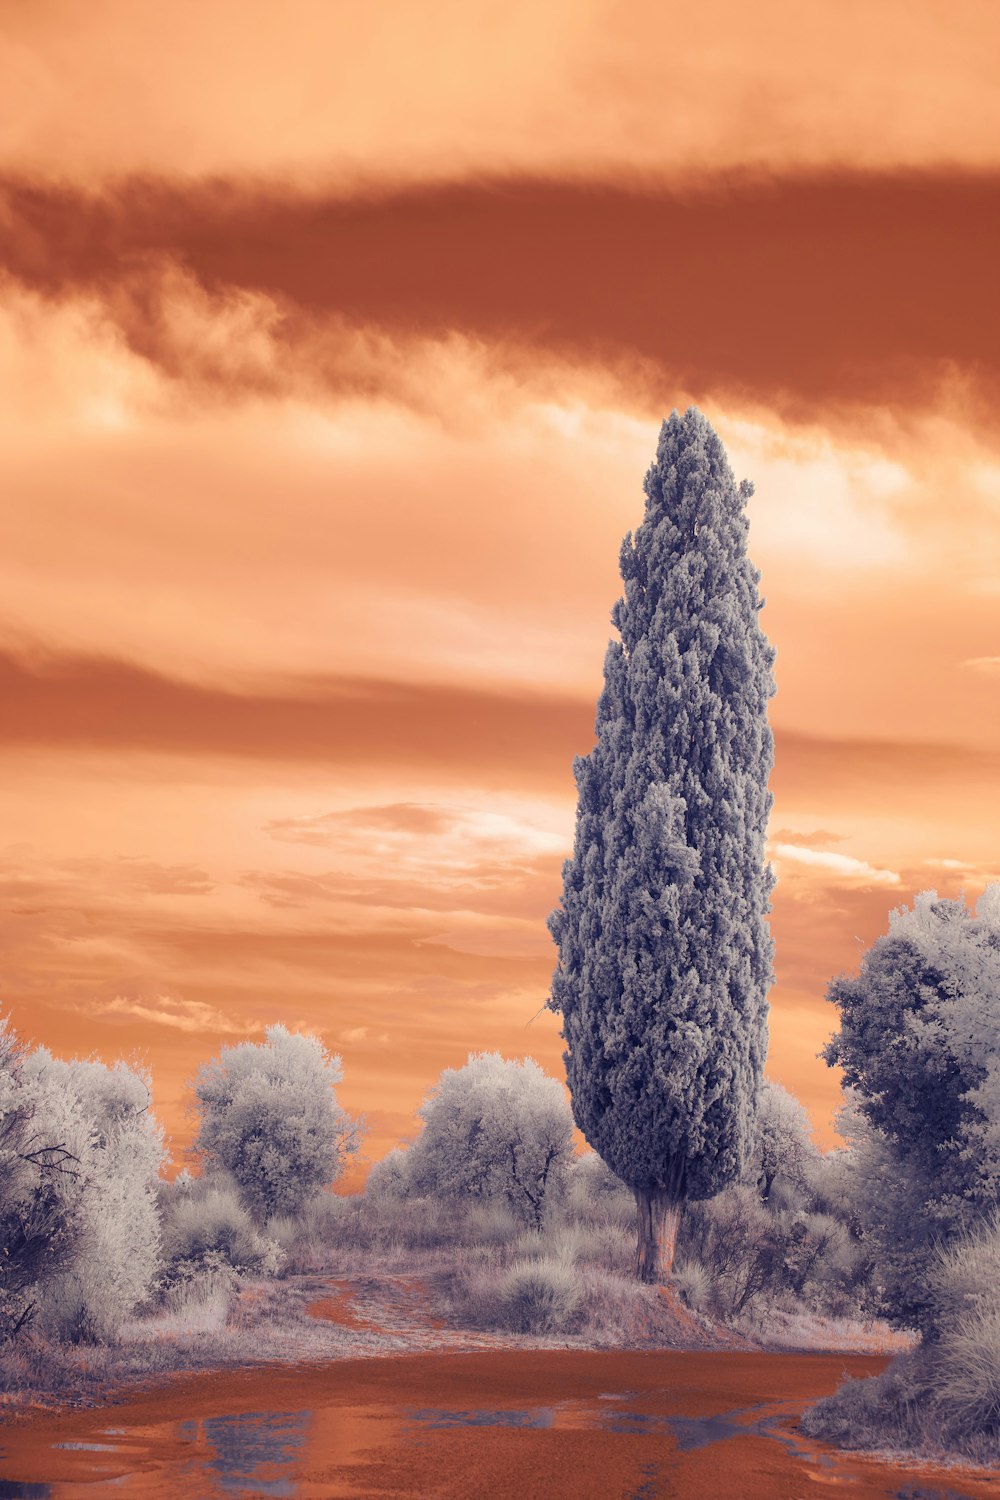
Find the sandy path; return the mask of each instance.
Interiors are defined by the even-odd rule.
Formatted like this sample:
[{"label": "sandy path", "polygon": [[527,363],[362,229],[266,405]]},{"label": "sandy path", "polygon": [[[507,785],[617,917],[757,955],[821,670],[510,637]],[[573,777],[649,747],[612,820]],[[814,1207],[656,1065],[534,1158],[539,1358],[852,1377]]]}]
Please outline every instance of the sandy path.
[{"label": "sandy path", "polygon": [[444,1500],[564,1500],[802,1500],[849,1495],[866,1500],[950,1500],[958,1496],[1000,1500],[1000,1476],[911,1468],[838,1455],[794,1432],[794,1420],[806,1402],[832,1390],[844,1376],[874,1373],[885,1360],[857,1356],[736,1353],[529,1351],[498,1350],[468,1353],[427,1353],[187,1376],[111,1408],[34,1416],[0,1433],[0,1500],[69,1500],[102,1492],[148,1500],[277,1494],[301,1498],[442,1496]]}]

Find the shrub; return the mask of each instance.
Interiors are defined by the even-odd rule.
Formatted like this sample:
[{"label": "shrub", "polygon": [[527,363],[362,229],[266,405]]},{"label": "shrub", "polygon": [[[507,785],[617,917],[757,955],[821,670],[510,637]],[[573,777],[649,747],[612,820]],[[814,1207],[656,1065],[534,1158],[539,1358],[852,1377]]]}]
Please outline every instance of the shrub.
[{"label": "shrub", "polygon": [[370,1199],[385,1198],[400,1199],[406,1196],[409,1191],[408,1154],[404,1149],[398,1147],[389,1151],[386,1156],[371,1167],[365,1186],[365,1195]]},{"label": "shrub", "polygon": [[36,1099],[34,1122],[44,1138],[58,1143],[67,1154],[63,1169],[49,1177],[71,1243],[63,1264],[40,1281],[37,1290],[39,1327],[52,1337],[112,1341],[124,1322],[152,1291],[160,1254],[156,1178],[165,1155],[161,1129],[149,1110],[150,1086],[147,1075],[121,1062],[109,1066],[94,1060],[61,1061],[39,1048],[26,1060],[23,1070]]},{"label": "shrub", "polygon": [[223,1048],[219,1058],[199,1069],[194,1088],[201,1123],[195,1147],[207,1165],[228,1171],[237,1183],[245,1207],[259,1223],[279,1214],[298,1213],[311,1196],[341,1175],[348,1154],[357,1149],[360,1130],[335,1100],[334,1087],[343,1077],[339,1058],[330,1055],[317,1039],[271,1025],[262,1044],[245,1043]]},{"label": "shrub", "polygon": [[168,1288],[180,1282],[187,1282],[204,1269],[218,1270],[223,1267],[237,1274],[274,1275],[285,1259],[283,1251],[275,1239],[264,1235],[255,1227],[241,1202],[235,1185],[222,1178],[193,1179],[165,1193],[162,1238],[164,1271],[162,1284]]},{"label": "shrub", "polygon": [[850,1382],[807,1414],[807,1430],[849,1446],[898,1446],[959,1452],[984,1462],[1000,1459],[1000,1224],[996,1219],[939,1253],[926,1298],[932,1316],[919,1349],[896,1359],[880,1377]]},{"label": "shrub", "polygon": [[39,1287],[67,1265],[72,1249],[72,1225],[58,1179],[64,1169],[74,1167],[61,1143],[36,1118],[40,1100],[37,1085],[25,1075],[26,1051],[5,1018],[0,1017],[0,1343],[17,1338],[27,1330],[37,1309]]},{"label": "shrub", "polygon": [[564,1089],[531,1059],[506,1060],[496,1053],[473,1054],[462,1069],[446,1069],[418,1112],[425,1124],[422,1132],[407,1154],[406,1172],[410,1193],[462,1200],[473,1197],[503,1201],[523,1220],[539,1228],[552,1204],[561,1196],[572,1161],[572,1120]]},{"label": "shrub", "polygon": [[712,1277],[705,1267],[696,1261],[685,1261],[676,1268],[673,1279],[678,1294],[687,1306],[697,1311],[707,1310],[712,1298]]},{"label": "shrub", "polygon": [[981,1302],[977,1309],[962,1316],[941,1336],[933,1356],[936,1362],[933,1384],[936,1403],[940,1409],[947,1432],[963,1437],[986,1433],[1000,1434],[1000,1288],[994,1287],[989,1303]]},{"label": "shrub", "polygon": [[551,1255],[537,1258],[518,1259],[497,1275],[490,1285],[485,1301],[490,1326],[526,1333],[555,1333],[568,1331],[572,1324],[580,1301],[580,1284],[572,1262]]},{"label": "shrub", "polygon": [[711,1273],[711,1305],[713,1311],[729,1321],[741,1316],[760,1295],[774,1286],[782,1265],[783,1246],[775,1219],[760,1201],[756,1189],[736,1185],[708,1201],[689,1205],[682,1230],[681,1250],[685,1261],[696,1260]]},{"label": "shrub", "polygon": [[284,1255],[283,1272],[303,1272],[329,1267],[332,1247],[336,1244],[350,1213],[350,1200],[328,1193],[322,1193],[309,1200],[299,1214],[278,1216],[268,1221],[265,1235],[279,1246]]}]

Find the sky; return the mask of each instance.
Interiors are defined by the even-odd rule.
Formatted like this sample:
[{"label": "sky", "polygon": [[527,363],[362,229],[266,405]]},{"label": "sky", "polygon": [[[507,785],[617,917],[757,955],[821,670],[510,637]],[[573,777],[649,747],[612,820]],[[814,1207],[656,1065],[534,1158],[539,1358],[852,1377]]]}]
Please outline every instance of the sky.
[{"label": "sky", "polygon": [[995,789],[1000,768],[1000,94],[994,86],[1000,12],[989,0],[611,4],[603,0],[383,0],[143,0],[0,0],[0,757],[0,1000],[25,1040],[70,1053],[142,1059],[179,1166],[192,1136],[189,1083],[200,1063],[276,1021],[314,1033],[343,1058],[342,1103],[368,1121],[363,1166],[415,1132],[414,1109],[441,1071],[481,1049],[534,1057],[561,1076],[559,1020],[544,1008],[555,954],[545,926],[574,834],[573,756],[590,748],[622,535],[642,520],[642,485],[663,416],[696,403],[721,433],[737,478],[752,478],[750,553],[762,573],[763,626],[777,650],[770,854],[776,963],[768,1071],[808,1105],[820,1142],[832,1143],[839,1084],[817,1055],[837,1021],[824,993],[918,890],[974,899],[1000,872]]}]

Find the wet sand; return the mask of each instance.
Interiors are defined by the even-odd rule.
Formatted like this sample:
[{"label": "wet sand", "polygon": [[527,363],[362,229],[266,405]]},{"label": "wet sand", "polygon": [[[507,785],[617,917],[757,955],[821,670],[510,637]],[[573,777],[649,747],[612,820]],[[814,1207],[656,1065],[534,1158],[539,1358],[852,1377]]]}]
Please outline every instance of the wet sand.
[{"label": "wet sand", "polygon": [[0,1500],[66,1500],[108,1494],[157,1500],[216,1500],[224,1496],[367,1497],[441,1496],[456,1500],[570,1500],[800,1500],[848,1495],[877,1500],[951,1500],[955,1497],[1000,1497],[1000,1476],[893,1464],[838,1454],[796,1432],[795,1421],[804,1404],[834,1389],[846,1374],[865,1376],[885,1367],[883,1358],[834,1354],[534,1351],[408,1355],[183,1376],[112,1407],[31,1416],[0,1428]]}]

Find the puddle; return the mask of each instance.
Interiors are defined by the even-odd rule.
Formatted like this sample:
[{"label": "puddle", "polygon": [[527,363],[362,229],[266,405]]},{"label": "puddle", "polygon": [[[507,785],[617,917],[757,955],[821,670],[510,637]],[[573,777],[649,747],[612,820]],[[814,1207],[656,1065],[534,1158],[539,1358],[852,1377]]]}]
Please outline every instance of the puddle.
[{"label": "puddle", "polygon": [[236,1495],[248,1494],[281,1497],[294,1495],[296,1487],[293,1468],[305,1445],[312,1413],[308,1410],[293,1412],[254,1412],[208,1418],[181,1423],[176,1432],[182,1439],[209,1447],[196,1472],[209,1472],[223,1492]]},{"label": "puddle", "polygon": [[[409,1409],[406,1414],[408,1419],[432,1430],[458,1427],[585,1428],[607,1432],[674,1436],[679,1450],[692,1450],[734,1437],[758,1432],[759,1425],[738,1421],[759,1409],[754,1408],[701,1418],[686,1417],[619,1409],[601,1410],[581,1402],[560,1402],[550,1406],[521,1409],[447,1409],[433,1408]],[[598,1398],[611,1403],[630,1399],[625,1394]]]},{"label": "puddle", "polygon": [[895,1493],[894,1500],[968,1500],[968,1496],[962,1495],[950,1489],[921,1485],[915,1488],[909,1487]]},{"label": "puddle", "polygon": [[4,1480],[0,1480],[0,1500],[48,1500],[51,1495],[51,1487],[47,1484]]},{"label": "puddle", "polygon": [[491,1409],[450,1410],[434,1408],[408,1409],[405,1414],[408,1420],[419,1423],[432,1431],[458,1427],[480,1427],[549,1428],[554,1425],[555,1409],[551,1407],[542,1407],[531,1410]]},{"label": "puddle", "polygon": [[[760,1405],[699,1417],[668,1415],[621,1408],[617,1403],[636,1398],[632,1393],[607,1393],[596,1398],[610,1405],[601,1409],[587,1403],[566,1401],[549,1406],[521,1409],[448,1409],[434,1408],[408,1409],[406,1419],[432,1431],[458,1427],[501,1427],[546,1429],[588,1428],[592,1430],[628,1434],[673,1437],[679,1452],[692,1451],[734,1438],[763,1437],[780,1443],[792,1454],[828,1466],[832,1459],[803,1446],[792,1432],[778,1426],[779,1412],[765,1413]],[[941,1491],[940,1500],[950,1500],[950,1496]],[[939,1500],[929,1492],[926,1500]]]}]

